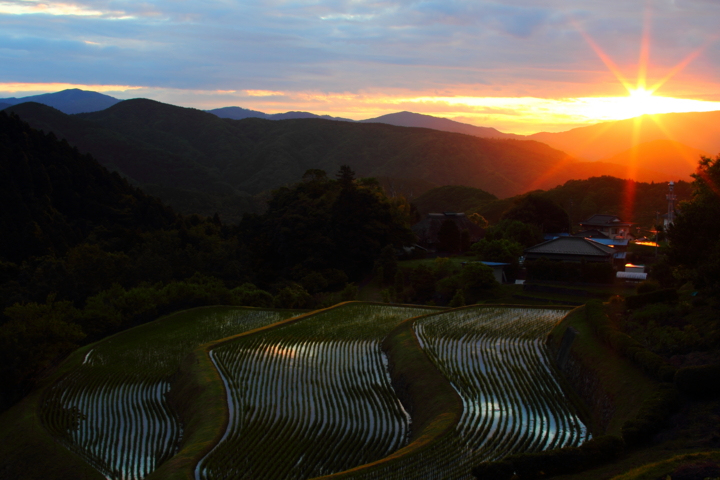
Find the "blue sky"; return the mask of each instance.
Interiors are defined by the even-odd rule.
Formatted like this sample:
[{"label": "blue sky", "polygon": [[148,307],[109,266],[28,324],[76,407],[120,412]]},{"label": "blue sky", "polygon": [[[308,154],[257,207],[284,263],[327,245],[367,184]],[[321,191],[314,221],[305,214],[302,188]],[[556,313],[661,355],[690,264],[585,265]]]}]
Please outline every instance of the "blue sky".
[{"label": "blue sky", "polygon": [[[720,27],[720,0],[591,1],[552,0],[480,1],[278,1],[256,2],[224,1],[68,1],[0,0],[0,97],[28,95],[58,90],[66,86],[100,90],[119,98],[145,97],[201,109],[233,105],[270,112],[302,110],[361,119],[401,110],[411,110],[522,133],[543,129],[554,130],[605,119],[582,98],[625,97],[629,93],[597,52],[603,53],[629,82],[637,83],[640,60],[646,57],[648,86],[656,83],[681,66],[654,95],[720,103]],[[642,54],[643,37],[647,39],[647,56]],[[720,109],[708,102],[705,109]]]}]

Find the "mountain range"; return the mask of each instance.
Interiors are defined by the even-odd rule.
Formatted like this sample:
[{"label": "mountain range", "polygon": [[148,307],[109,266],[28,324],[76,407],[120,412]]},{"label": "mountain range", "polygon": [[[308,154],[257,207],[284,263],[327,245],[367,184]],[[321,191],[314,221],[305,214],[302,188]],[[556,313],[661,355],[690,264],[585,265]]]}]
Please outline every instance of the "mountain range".
[{"label": "mountain range", "polygon": [[29,102],[36,102],[53,107],[67,114],[72,114],[97,111],[105,109],[120,102],[121,100],[107,95],[96,92],[77,89],[68,89],[58,92],[17,98],[13,97],[7,98],[0,98],[0,110],[12,105]]},{"label": "mountain range", "polygon": [[237,120],[248,118],[260,118],[270,120],[281,120],[307,118],[319,118],[331,120],[354,122],[354,120],[338,117],[334,117],[327,115],[318,115],[307,112],[293,111],[275,114],[270,114],[234,106],[232,107],[223,107],[206,111],[221,118],[225,118]]},{"label": "mountain range", "polygon": [[[442,118],[404,111],[358,121],[362,123],[383,123],[397,126],[427,128],[443,131],[467,134],[483,138],[493,138],[541,141],[580,160],[591,161],[601,160],[616,163],[610,159],[617,156],[629,158],[636,153],[629,151],[642,144],[661,140],[672,142],[671,149],[663,153],[663,158],[678,164],[660,171],[664,173],[684,177],[693,171],[699,155],[720,153],[720,112],[697,112],[648,115],[626,120],[602,123],[573,129],[563,132],[542,132],[526,136],[501,132],[494,128],[477,126]],[[0,110],[8,106],[31,101],[51,106],[65,113],[70,114],[103,110],[121,101],[116,98],[95,92],[73,89],[54,93],[18,98],[0,99]],[[218,117],[239,120],[247,118],[259,118],[271,120],[318,118],[350,122],[355,121],[346,118],[295,111],[273,114],[233,106],[207,110]],[[656,150],[651,146],[640,149],[645,152]],[[688,153],[692,157],[687,171],[684,166],[688,163]],[[649,165],[640,165],[645,169]]]},{"label": "mountain range", "polygon": [[539,133],[531,135],[526,138],[542,142],[561,150],[576,158],[591,160],[607,159],[645,143],[660,140],[672,141],[691,148],[707,152],[714,155],[720,152],[720,111],[712,112],[695,112],[646,115],[621,121],[607,122],[556,133]]},{"label": "mountain range", "polygon": [[[102,111],[71,115],[38,103],[26,103],[7,108],[35,128],[50,132],[84,152],[90,152],[107,168],[117,171],[147,192],[160,198],[181,212],[211,215],[218,211],[226,221],[237,221],[244,212],[258,211],[262,207],[254,197],[274,188],[300,181],[307,169],[320,168],[332,175],[345,163],[361,176],[391,177],[442,185],[464,185],[482,189],[499,197],[506,197],[532,190],[551,188],[568,180],[603,175],[622,177],[627,173],[627,166],[597,162],[580,162],[540,142],[486,138],[422,128],[400,127],[379,123],[342,122],[320,119],[295,119],[278,121],[250,118],[240,120],[222,119],[210,113],[144,99],[122,101]],[[634,173],[644,181],[664,181],[667,175],[639,169]]]}]

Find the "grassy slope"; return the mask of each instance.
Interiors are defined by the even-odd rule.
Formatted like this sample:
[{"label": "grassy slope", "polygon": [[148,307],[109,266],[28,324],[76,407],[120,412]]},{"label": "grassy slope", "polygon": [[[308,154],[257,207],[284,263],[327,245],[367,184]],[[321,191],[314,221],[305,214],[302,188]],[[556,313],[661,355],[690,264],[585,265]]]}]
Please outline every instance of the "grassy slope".
[{"label": "grassy slope", "polygon": [[[711,435],[712,421],[720,410],[720,400],[704,402],[696,402],[686,407],[676,418],[672,430],[660,436],[657,442],[645,448],[629,452],[626,456],[611,464],[578,474],[553,477],[559,480],[655,480],[667,476],[678,466],[690,462],[708,460],[720,461],[720,454],[717,450],[711,451],[700,441],[701,437]],[[590,366],[600,380],[601,389],[610,395],[614,402],[615,410],[605,433],[618,435],[624,420],[635,417],[641,403],[653,390],[657,383],[644,375],[634,364],[620,357],[596,338],[584,321],[584,308],[579,308],[564,320],[554,329],[549,338],[550,347],[558,348],[566,327],[573,326],[580,334],[573,343],[572,351],[582,357],[585,365]]]},{"label": "grassy slope", "polygon": [[[619,435],[623,423],[628,419],[635,417],[641,404],[654,390],[658,383],[645,375],[635,364],[619,356],[596,338],[590,327],[585,321],[585,308],[578,308],[557,325],[550,334],[548,342],[552,350],[557,351],[566,328],[571,327],[575,328],[579,334],[571,346],[571,354],[581,358],[584,366],[593,372],[599,381],[599,389],[610,397],[615,407],[605,432],[594,432],[598,434],[603,433],[615,435]],[[590,409],[597,422],[597,412],[592,412],[592,405]]]}]

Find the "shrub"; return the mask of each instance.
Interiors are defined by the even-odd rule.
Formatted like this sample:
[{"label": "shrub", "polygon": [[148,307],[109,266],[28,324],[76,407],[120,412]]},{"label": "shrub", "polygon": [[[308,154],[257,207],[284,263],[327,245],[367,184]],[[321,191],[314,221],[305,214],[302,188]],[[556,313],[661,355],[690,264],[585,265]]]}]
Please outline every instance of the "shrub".
[{"label": "shrub", "polygon": [[233,304],[256,307],[268,308],[272,308],[273,304],[273,297],[269,292],[259,289],[253,283],[246,283],[230,291],[233,298]]},{"label": "shrub", "polygon": [[649,280],[645,280],[638,285],[637,290],[637,294],[643,294],[648,293],[660,290],[660,285],[657,281]]},{"label": "shrub", "polygon": [[649,293],[645,293],[626,297],[626,305],[628,309],[634,309],[642,307],[649,304],[665,302],[676,302],[678,299],[678,295],[676,289],[663,289],[661,290],[657,290]]},{"label": "shrub", "polygon": [[452,308],[461,307],[465,305],[465,301],[462,289],[457,289],[456,293],[448,305],[448,306]]},{"label": "shrub", "polygon": [[633,362],[641,368],[648,374],[661,381],[671,381],[674,376],[675,369],[664,361],[660,356],[647,349],[632,337],[618,330],[611,324],[602,304],[600,301],[594,300],[586,303],[586,318],[588,323],[593,329],[600,340],[622,356]]},{"label": "shrub", "polygon": [[680,398],[678,390],[671,385],[661,385],[658,389],[656,393],[644,401],[635,419],[629,420],[621,427],[623,441],[630,446],[636,446],[641,445],[649,441],[664,425],[671,413],[678,409],[680,402]]},{"label": "shrub", "polygon": [[677,388],[684,393],[696,397],[710,397],[720,395],[720,365],[706,365],[704,366],[696,366],[679,369],[675,375],[674,381]]}]

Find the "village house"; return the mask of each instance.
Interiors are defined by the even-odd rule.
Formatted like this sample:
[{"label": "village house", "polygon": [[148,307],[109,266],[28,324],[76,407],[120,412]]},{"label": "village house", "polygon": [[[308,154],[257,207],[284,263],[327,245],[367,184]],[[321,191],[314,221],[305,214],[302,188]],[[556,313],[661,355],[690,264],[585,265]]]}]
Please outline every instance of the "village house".
[{"label": "village house", "polygon": [[618,216],[603,214],[595,214],[588,219],[580,222],[581,231],[576,235],[592,238],[598,237],[598,233],[610,239],[627,239],[631,238],[631,229],[634,223],[630,222],[623,222]]},{"label": "village house", "polygon": [[605,245],[589,238],[560,236],[528,248],[524,250],[524,258],[526,262],[543,258],[556,261],[579,262],[601,262],[612,263],[616,252],[612,247]]}]

